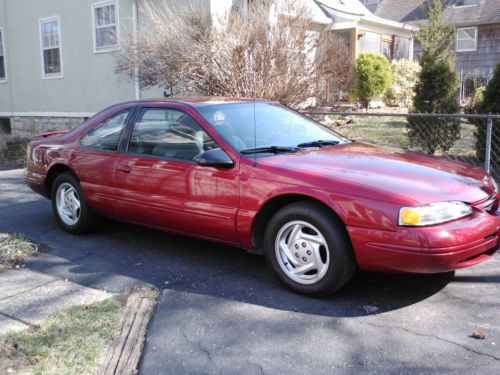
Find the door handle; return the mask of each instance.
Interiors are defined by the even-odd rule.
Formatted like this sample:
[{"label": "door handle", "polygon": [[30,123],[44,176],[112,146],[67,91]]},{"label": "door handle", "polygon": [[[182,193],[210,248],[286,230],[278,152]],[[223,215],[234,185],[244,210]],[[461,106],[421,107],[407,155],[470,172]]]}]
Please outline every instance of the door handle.
[{"label": "door handle", "polygon": [[117,170],[118,170],[124,173],[130,173],[131,171],[131,167],[127,165],[118,164],[117,166]]}]

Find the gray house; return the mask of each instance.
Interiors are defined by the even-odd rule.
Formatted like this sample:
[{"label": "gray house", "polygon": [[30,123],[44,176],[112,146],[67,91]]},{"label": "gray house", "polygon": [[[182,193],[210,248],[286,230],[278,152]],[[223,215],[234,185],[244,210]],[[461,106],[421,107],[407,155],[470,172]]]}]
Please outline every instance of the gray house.
[{"label": "gray house", "polygon": [[[456,28],[456,39],[453,48],[456,55],[456,69],[463,77],[472,72],[477,72],[489,76],[496,64],[500,62],[500,0],[444,0],[445,8],[444,14],[447,21]],[[417,24],[425,20],[424,7],[426,0],[359,0],[363,3],[377,15],[381,17],[406,23]]]},{"label": "gray house", "polygon": [[[113,53],[121,48],[126,37],[132,37],[142,25],[148,25],[144,10],[145,4],[166,2],[177,7],[185,4],[186,0],[21,0],[0,0],[0,135],[6,132],[22,136],[64,128],[71,128],[105,107],[117,102],[143,98],[162,97],[164,89],[142,90],[137,79],[128,79],[115,73],[116,62]],[[411,58],[413,42],[412,35],[414,28],[410,25],[384,19],[373,14],[356,0],[301,0],[309,7],[317,29],[342,33],[350,43],[353,59],[359,52],[372,51],[384,53],[390,58]],[[222,19],[235,7],[244,9],[250,0],[198,0],[214,21]]]}]

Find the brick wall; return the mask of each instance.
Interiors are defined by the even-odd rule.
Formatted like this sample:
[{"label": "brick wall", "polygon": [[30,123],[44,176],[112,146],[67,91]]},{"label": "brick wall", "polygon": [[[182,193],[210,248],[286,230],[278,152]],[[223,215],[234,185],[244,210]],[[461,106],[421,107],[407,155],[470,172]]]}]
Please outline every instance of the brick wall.
[{"label": "brick wall", "polygon": [[63,130],[70,130],[81,124],[84,120],[84,118],[78,117],[36,117],[14,116],[11,120],[12,136],[30,137],[34,135],[47,132]]}]

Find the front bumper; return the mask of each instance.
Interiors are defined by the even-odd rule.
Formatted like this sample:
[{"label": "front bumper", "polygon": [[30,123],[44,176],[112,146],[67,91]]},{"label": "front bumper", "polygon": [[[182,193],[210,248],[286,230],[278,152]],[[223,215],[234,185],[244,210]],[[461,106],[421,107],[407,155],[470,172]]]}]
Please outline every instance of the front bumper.
[{"label": "front bumper", "polygon": [[363,270],[414,273],[431,273],[444,272],[456,269],[468,267],[489,259],[497,250],[499,246],[500,222],[500,211],[489,212],[482,208],[474,207],[473,213],[467,217],[447,223],[428,227],[399,227],[395,232],[356,227],[347,227],[353,246],[359,268]]}]

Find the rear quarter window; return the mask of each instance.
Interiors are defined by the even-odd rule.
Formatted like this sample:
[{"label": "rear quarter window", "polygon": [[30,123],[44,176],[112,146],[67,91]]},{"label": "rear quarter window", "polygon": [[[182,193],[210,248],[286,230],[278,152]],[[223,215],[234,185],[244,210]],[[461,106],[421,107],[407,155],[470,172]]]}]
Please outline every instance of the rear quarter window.
[{"label": "rear quarter window", "polygon": [[82,147],[105,151],[117,151],[121,135],[125,126],[128,117],[130,113],[130,110],[125,110],[105,120],[91,130],[83,137],[81,139],[80,143]]}]

